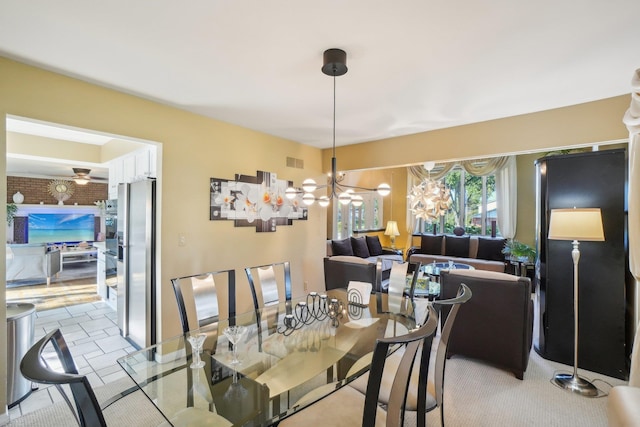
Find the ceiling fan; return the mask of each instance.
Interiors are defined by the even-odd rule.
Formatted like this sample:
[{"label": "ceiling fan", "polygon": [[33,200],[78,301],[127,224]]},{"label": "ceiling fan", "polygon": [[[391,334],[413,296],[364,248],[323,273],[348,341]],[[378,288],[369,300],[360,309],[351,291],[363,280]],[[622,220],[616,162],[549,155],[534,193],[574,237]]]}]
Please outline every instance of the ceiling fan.
[{"label": "ceiling fan", "polygon": [[[91,170],[90,169],[82,168],[72,168],[75,175],[72,178],[75,183],[79,185],[85,185],[93,180],[93,179],[90,175]],[[102,180],[99,178],[95,180]]]}]

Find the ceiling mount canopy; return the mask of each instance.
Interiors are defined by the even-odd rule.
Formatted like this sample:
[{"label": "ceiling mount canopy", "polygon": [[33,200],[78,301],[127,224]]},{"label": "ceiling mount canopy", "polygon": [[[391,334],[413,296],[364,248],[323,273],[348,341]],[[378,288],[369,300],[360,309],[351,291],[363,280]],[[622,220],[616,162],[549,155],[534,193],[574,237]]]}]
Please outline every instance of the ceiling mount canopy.
[{"label": "ceiling mount canopy", "polygon": [[322,68],[322,72],[327,75],[336,77],[341,76],[347,73],[348,69],[346,63],[346,53],[344,50],[335,48],[325,50],[323,57],[324,63]]},{"label": "ceiling mount canopy", "polygon": [[[290,199],[296,198],[298,194],[303,193],[302,202],[307,205],[311,205],[317,200],[322,207],[328,206],[331,200],[335,199],[344,205],[352,204],[357,207],[363,205],[363,197],[354,192],[354,190],[371,191],[375,191],[382,196],[390,194],[391,189],[389,185],[385,183],[380,184],[377,188],[367,188],[343,184],[339,183],[344,179],[344,174],[337,172],[337,161],[335,152],[336,110],[336,82],[335,77],[341,76],[347,73],[348,69],[346,63],[346,51],[336,48],[332,48],[324,51],[323,58],[323,65],[321,69],[324,74],[333,77],[333,128],[332,149],[331,170],[327,185],[317,186],[316,181],[310,178],[304,180],[301,189],[291,187],[286,190],[286,197]],[[312,193],[317,190],[323,188],[328,188],[328,194],[317,198]]]}]

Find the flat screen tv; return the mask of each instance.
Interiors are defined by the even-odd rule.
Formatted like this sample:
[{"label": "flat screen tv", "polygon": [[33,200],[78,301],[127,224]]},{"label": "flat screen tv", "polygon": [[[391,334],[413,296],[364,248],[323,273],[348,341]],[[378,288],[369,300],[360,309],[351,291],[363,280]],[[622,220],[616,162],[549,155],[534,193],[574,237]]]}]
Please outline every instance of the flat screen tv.
[{"label": "flat screen tv", "polygon": [[78,242],[94,240],[94,230],[95,226],[93,214],[63,214],[58,213],[54,214],[29,214],[28,219],[28,243]]}]

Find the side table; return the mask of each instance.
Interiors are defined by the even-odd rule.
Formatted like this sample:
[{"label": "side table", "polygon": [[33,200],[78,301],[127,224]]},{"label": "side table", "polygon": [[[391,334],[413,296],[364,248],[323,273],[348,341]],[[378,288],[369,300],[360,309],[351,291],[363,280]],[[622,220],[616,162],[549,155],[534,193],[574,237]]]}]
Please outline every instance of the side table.
[{"label": "side table", "polygon": [[535,269],[535,264],[531,262],[527,261],[523,261],[511,259],[510,262],[514,269],[514,275],[524,277],[530,277],[528,272],[533,272]]},{"label": "side table", "polygon": [[383,250],[392,252],[398,255],[403,255],[403,251],[402,249],[387,247],[382,247]]}]

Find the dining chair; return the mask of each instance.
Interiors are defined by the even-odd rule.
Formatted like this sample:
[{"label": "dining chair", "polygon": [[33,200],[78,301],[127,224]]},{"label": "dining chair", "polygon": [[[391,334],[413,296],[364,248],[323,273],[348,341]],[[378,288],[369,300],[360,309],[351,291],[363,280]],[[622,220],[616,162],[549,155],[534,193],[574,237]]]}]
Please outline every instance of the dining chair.
[{"label": "dining chair", "polygon": [[292,289],[291,285],[290,264],[288,261],[253,267],[246,267],[245,270],[249,284],[257,317],[258,337],[259,350],[262,351],[262,319],[266,320],[267,328],[269,335],[275,332],[279,315],[278,307],[281,302],[285,303],[285,314],[291,314],[292,308],[291,309]]},{"label": "dining chair", "polygon": [[[327,396],[308,405],[280,422],[279,427],[322,424],[337,427],[351,427],[359,425],[366,427],[396,427],[404,425],[405,406],[411,375],[416,358],[420,354],[420,370],[426,378],[431,351],[431,344],[437,328],[437,314],[433,307],[429,307],[428,318],[424,325],[406,334],[394,337],[380,338],[376,341],[368,377],[365,394],[349,386],[340,387]],[[385,366],[389,360],[388,353],[397,346],[402,346],[404,350],[397,366],[396,374],[392,382],[389,401],[385,409],[378,404]]]},{"label": "dining chair", "polygon": [[[401,311],[403,301],[413,302],[416,284],[420,269],[422,263],[398,262],[394,261],[391,266],[390,275],[386,287],[380,282],[376,283],[378,311],[388,311],[397,313]],[[385,310],[382,305],[382,293],[386,291],[387,295],[388,306]],[[380,272],[382,268],[382,260],[378,258],[377,264],[377,268]],[[407,289],[407,278],[410,277],[409,285]],[[375,275],[380,281],[381,274]]]},{"label": "dining chair", "polygon": [[[450,307],[449,313],[441,331],[436,354],[435,365],[432,379],[422,375],[424,371],[413,369],[406,406],[406,411],[417,411],[417,423],[418,427],[426,426],[425,414],[436,408],[440,408],[441,423],[444,427],[443,393],[447,348],[452,328],[461,305],[468,301],[472,295],[470,288],[464,284],[460,284],[456,298],[434,301],[433,304],[439,316],[443,306]],[[389,402],[392,391],[391,386],[403,354],[397,352],[390,356],[382,381],[380,396],[380,403],[385,405]],[[349,384],[362,393],[366,393],[367,373]],[[351,371],[346,375],[351,375]]]},{"label": "dining chair", "polygon": [[290,264],[287,260],[282,262],[253,267],[247,267],[245,270],[250,287],[255,309],[257,310],[269,305],[277,304],[282,301],[282,296],[280,290],[282,288],[284,295],[284,301],[291,301],[292,294],[290,268]]},{"label": "dining chair", "polygon": [[[221,301],[220,293],[227,292],[226,310],[229,315],[224,318],[234,318],[236,313],[235,270],[231,269],[204,273],[180,277],[171,279],[178,307],[183,333],[218,321],[220,314]],[[227,291],[220,292],[223,288]]]},{"label": "dining chair", "polygon": [[[15,425],[29,425],[45,419],[48,425],[68,425],[77,424],[90,427],[112,425],[157,426],[166,421],[157,409],[133,383],[134,391],[120,399],[103,402],[102,406],[96,396],[101,394],[99,389],[94,390],[90,384],[87,376],[79,374],[65,340],[60,330],[55,329],[36,342],[27,352],[21,361],[20,366],[22,375],[29,380],[38,383],[55,385],[66,403],[60,403],[20,417],[10,424]],[[73,399],[73,403],[61,385],[69,385]],[[50,343],[55,352],[44,351]]]}]

